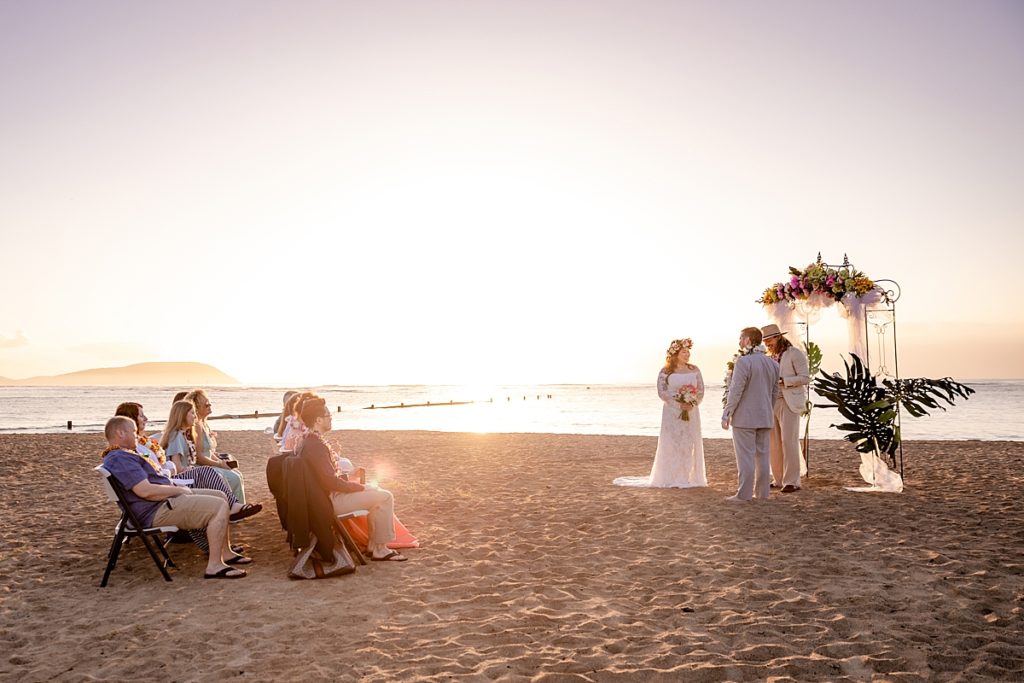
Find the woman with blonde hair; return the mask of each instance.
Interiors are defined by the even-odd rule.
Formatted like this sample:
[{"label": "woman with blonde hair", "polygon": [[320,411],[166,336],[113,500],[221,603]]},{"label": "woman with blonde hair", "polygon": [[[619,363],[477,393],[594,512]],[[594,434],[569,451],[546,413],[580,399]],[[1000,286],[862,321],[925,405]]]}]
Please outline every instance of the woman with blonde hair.
[{"label": "woman with blonde hair", "polygon": [[185,400],[190,402],[195,408],[196,417],[194,426],[195,460],[199,464],[218,468],[220,474],[227,482],[231,488],[236,498],[244,504],[245,500],[244,481],[240,472],[229,467],[226,462],[217,456],[217,444],[216,435],[210,428],[207,422],[207,418],[212,412],[212,403],[203,389],[194,389],[186,395]]},{"label": "woman with blonde hair", "polygon": [[[150,462],[158,470],[170,470],[169,478],[193,482],[188,484],[188,488],[218,490],[224,493],[227,499],[232,522],[255,514],[262,509],[261,505],[246,507],[235,498],[226,482],[218,473],[217,469],[205,466],[186,467],[182,470],[176,470],[177,466],[173,461],[167,461],[165,452],[156,440],[146,436],[145,429],[148,419],[141,404],[136,402],[123,402],[117,408],[114,415],[127,417],[135,421],[138,444],[135,450]],[[180,456],[177,464],[183,464]],[[177,423],[181,423],[180,416]]]}]

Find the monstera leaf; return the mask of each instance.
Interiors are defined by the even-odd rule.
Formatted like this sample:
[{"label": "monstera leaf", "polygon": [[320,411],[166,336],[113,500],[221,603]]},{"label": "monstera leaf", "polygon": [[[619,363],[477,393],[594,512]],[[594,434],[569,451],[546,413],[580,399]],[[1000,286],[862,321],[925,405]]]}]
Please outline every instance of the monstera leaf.
[{"label": "monstera leaf", "polygon": [[830,403],[814,405],[824,408],[835,408],[847,422],[829,425],[847,433],[842,437],[855,445],[858,452],[884,454],[890,466],[895,467],[895,457],[901,438],[896,419],[899,407],[904,407],[909,415],[918,417],[929,414],[928,409],[945,409],[940,400],[952,406],[958,396],[966,399],[974,393],[973,389],[948,377],[936,380],[923,378],[887,380],[879,383],[856,354],[851,354],[852,362],[845,362],[846,376],[835,373],[829,375],[822,371],[813,384],[816,393]]},{"label": "monstera leaf", "polygon": [[809,372],[810,376],[814,377],[819,371],[822,359],[822,352],[820,346],[814,342],[808,341],[806,345],[806,352],[808,360]]}]

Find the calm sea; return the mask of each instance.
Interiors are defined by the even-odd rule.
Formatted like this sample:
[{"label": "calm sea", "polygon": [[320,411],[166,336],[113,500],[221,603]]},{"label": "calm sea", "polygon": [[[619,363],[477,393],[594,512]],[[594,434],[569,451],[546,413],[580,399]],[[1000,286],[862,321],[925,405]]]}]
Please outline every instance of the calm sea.
[{"label": "calm sea", "polygon": [[[657,436],[662,406],[652,385],[548,385],[481,387],[421,385],[417,386],[330,386],[313,388],[339,413],[335,415],[335,429],[606,434]],[[173,396],[179,389],[144,387],[0,387],[0,433],[66,433],[69,419],[74,432],[98,432],[118,403],[128,400],[142,402],[155,432],[165,419]],[[906,439],[964,440],[1024,440],[1024,381],[981,380],[966,382],[978,391],[971,399],[927,417],[917,419],[904,415],[903,432]],[[281,406],[282,389],[261,387],[210,388],[214,415],[277,412]],[[726,437],[719,424],[722,386],[709,386],[701,413],[704,437]],[[817,408],[811,418],[811,438],[839,439],[838,432],[828,427],[840,417],[834,410]],[[272,416],[253,419],[220,419],[211,423],[216,430],[261,430],[273,424]],[[432,406],[382,409],[378,406],[428,403]],[[473,401],[464,405],[446,405],[450,402]]]}]

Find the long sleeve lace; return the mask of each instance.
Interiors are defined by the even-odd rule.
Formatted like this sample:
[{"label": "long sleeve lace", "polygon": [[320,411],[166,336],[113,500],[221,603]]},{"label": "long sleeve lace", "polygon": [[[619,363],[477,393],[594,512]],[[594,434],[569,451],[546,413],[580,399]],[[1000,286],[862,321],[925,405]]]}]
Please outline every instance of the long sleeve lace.
[{"label": "long sleeve lace", "polygon": [[705,393],[705,387],[700,369],[696,367],[697,383],[697,390],[698,404],[702,403]]},{"label": "long sleeve lace", "polygon": [[657,385],[656,383],[659,398],[665,402],[669,402],[673,400],[673,395],[668,384],[668,374],[663,369],[659,374],[657,380]]}]

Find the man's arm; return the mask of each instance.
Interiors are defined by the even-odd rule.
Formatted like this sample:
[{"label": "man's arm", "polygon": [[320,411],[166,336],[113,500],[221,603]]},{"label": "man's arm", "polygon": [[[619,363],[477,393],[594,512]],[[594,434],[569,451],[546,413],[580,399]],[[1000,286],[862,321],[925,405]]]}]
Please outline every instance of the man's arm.
[{"label": "man's arm", "polygon": [[159,501],[183,495],[189,495],[193,492],[185,487],[170,485],[155,484],[147,480],[143,480],[131,488],[132,492],[143,499],[153,501]]}]

